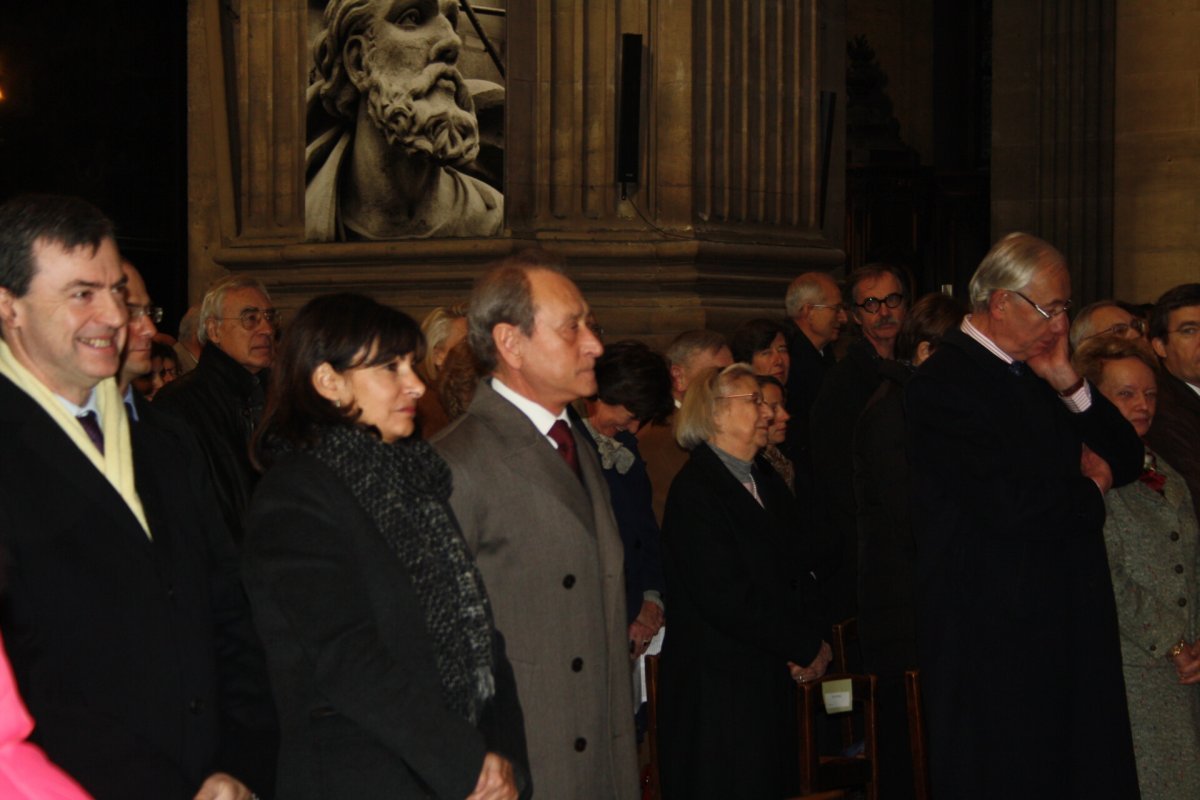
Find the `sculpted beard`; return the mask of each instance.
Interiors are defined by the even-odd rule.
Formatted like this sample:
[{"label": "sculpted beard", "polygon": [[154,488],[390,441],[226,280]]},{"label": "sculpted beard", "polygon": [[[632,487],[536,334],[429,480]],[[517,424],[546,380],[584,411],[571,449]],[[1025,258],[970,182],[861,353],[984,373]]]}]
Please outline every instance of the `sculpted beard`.
[{"label": "sculpted beard", "polygon": [[[447,64],[435,63],[429,65],[418,75],[406,81],[398,80],[384,75],[379,69],[371,68],[367,76],[368,86],[366,99],[368,115],[392,147],[398,145],[411,155],[423,155],[441,164],[455,166],[468,163],[476,157],[479,147],[478,128],[470,95],[457,69]],[[452,82],[455,88],[453,103],[439,87],[441,81]]]}]

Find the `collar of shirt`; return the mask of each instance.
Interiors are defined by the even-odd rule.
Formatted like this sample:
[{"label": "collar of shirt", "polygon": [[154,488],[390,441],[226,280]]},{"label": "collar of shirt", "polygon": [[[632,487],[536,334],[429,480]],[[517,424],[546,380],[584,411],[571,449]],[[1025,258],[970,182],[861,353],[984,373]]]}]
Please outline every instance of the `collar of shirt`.
[{"label": "collar of shirt", "polygon": [[75,404],[61,395],[54,394],[55,398],[69,414],[76,417],[80,417],[88,412],[94,413],[97,420],[101,419],[94,388],[89,393],[88,398],[82,406]]},{"label": "collar of shirt", "polygon": [[128,410],[132,421],[136,422],[140,421],[134,396],[134,391],[131,383],[126,389],[123,398],[124,403]]},{"label": "collar of shirt", "polygon": [[989,338],[975,327],[971,322],[972,315],[968,314],[963,320],[960,327],[962,332],[976,341],[986,349],[1007,364],[1012,364],[1015,360],[1006,353]]},{"label": "collar of shirt", "polygon": [[1185,387],[1186,386],[1200,397],[1200,386],[1184,380]]},{"label": "collar of shirt", "polygon": [[511,403],[526,416],[540,433],[557,449],[557,444],[548,436],[548,432],[553,424],[560,419],[571,425],[565,407],[560,414],[556,416],[539,404],[519,394],[507,386],[498,377],[493,377],[491,384],[496,393]]}]

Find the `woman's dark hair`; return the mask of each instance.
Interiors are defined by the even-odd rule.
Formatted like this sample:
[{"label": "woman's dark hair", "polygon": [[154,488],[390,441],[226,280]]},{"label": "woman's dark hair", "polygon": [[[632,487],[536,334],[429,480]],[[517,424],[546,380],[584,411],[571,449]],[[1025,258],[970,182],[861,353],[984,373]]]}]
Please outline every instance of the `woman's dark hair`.
[{"label": "woman's dark hair", "polygon": [[665,359],[642,342],[627,340],[606,346],[604,352],[595,362],[595,373],[598,386],[597,398],[612,406],[622,405],[637,418],[640,424],[663,421],[674,407],[671,376]]},{"label": "woman's dark hair", "polygon": [[359,411],[348,408],[339,408],[318,393],[312,382],[313,373],[322,363],[328,363],[337,372],[383,364],[399,357],[412,356],[415,364],[424,354],[424,340],[417,323],[407,313],[388,307],[362,294],[340,293],[316,297],[302,307],[287,327],[272,372],[265,411],[252,445],[252,455],[259,468],[269,465],[272,451],[281,448],[302,448],[313,444],[318,428],[327,425],[355,425]]},{"label": "woman's dark hair", "polygon": [[164,360],[169,360],[178,366],[178,357],[172,347],[162,342],[156,341],[151,341],[151,348],[150,352],[151,358],[158,358]]},{"label": "woman's dark hair", "polygon": [[947,295],[939,293],[932,293],[924,296],[911,306],[902,324],[896,342],[894,355],[897,360],[909,362],[915,357],[920,342],[928,342],[931,349],[936,349],[942,337],[947,331],[960,325],[967,311],[961,302]]},{"label": "woman's dark hair", "polygon": [[765,318],[758,318],[747,321],[736,329],[729,341],[729,345],[735,362],[751,363],[754,355],[758,352],[769,348],[777,335],[783,335],[786,341],[787,335],[786,330],[780,322]]}]

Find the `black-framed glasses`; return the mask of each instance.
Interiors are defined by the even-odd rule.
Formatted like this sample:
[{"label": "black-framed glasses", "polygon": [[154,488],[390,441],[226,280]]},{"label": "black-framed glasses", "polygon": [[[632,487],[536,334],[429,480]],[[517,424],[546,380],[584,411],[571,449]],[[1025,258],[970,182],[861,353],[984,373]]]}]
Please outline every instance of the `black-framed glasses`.
[{"label": "black-framed glasses", "polygon": [[750,398],[752,403],[757,406],[763,405],[765,401],[761,393],[759,392],[753,392],[751,393],[745,393],[729,395],[719,395],[717,399],[727,399]]},{"label": "black-framed glasses", "polygon": [[898,307],[903,303],[905,298],[902,293],[891,293],[883,298],[867,297],[861,302],[854,304],[868,313],[874,314],[880,309],[881,305],[885,305],[890,309],[894,309]]},{"label": "black-framed glasses", "polygon": [[126,303],[129,321],[134,322],[144,317],[148,318],[157,325],[162,322],[164,310],[160,307],[149,305],[141,305]]},{"label": "black-framed glasses", "polygon": [[221,317],[220,320],[239,320],[243,328],[247,330],[255,330],[264,320],[271,325],[277,327],[280,321],[280,314],[276,308],[262,309],[251,307],[242,310],[237,317]]},{"label": "black-framed glasses", "polygon": [[1014,290],[1007,290],[1011,293],[1020,297],[1028,303],[1046,320],[1050,320],[1067,312],[1072,304],[1070,300],[1063,301],[1061,304],[1056,304],[1049,309],[1045,309],[1021,292]]}]

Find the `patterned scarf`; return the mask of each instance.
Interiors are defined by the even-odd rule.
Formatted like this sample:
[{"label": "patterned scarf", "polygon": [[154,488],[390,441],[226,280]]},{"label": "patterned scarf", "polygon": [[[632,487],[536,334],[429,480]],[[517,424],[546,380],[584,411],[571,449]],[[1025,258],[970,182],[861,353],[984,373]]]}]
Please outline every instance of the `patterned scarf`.
[{"label": "patterned scarf", "polygon": [[408,572],[424,613],[447,706],[476,725],[487,702],[494,694],[492,651],[493,616],[482,579],[448,507],[452,477],[448,466],[425,441],[414,437],[388,445],[360,427],[340,426],[324,428],[312,453],[344,482]]}]

